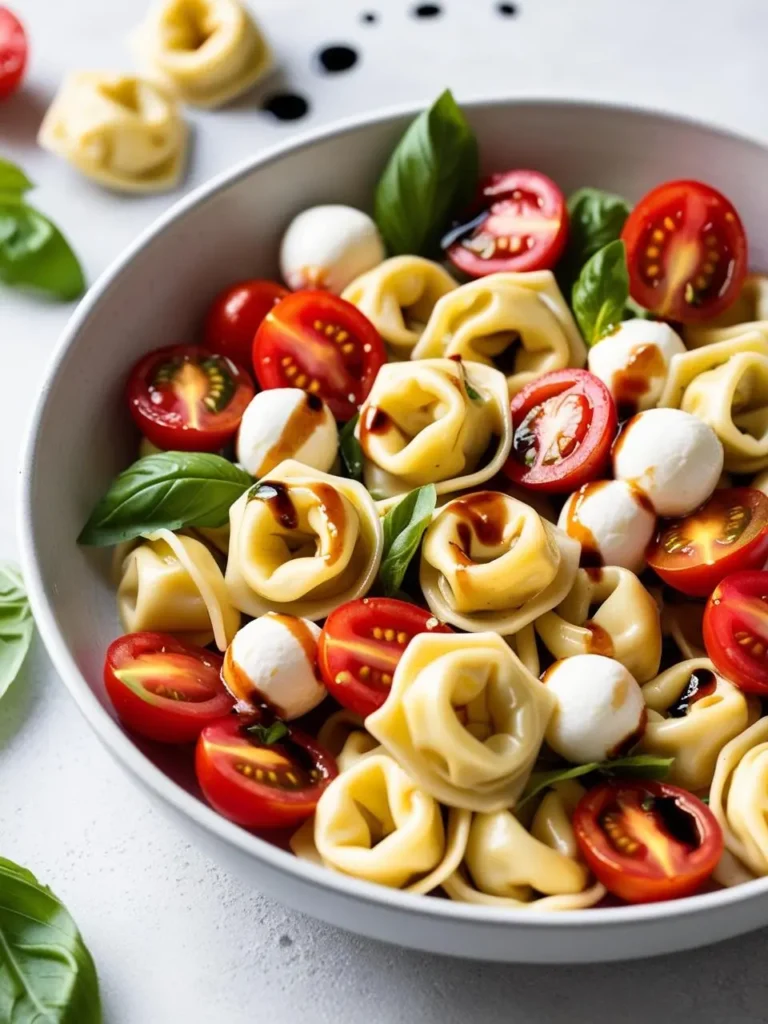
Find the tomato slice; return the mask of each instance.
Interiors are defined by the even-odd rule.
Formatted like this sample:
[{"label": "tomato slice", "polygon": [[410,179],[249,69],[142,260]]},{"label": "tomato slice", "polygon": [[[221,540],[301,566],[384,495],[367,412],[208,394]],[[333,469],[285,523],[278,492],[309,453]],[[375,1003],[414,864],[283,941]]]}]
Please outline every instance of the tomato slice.
[{"label": "tomato slice", "polygon": [[631,903],[643,903],[682,897],[696,893],[715,869],[723,850],[723,837],[719,824],[708,807],[686,790],[661,781],[609,781],[588,791],[577,806],[573,819],[575,835],[584,858],[597,879],[612,893]]},{"label": "tomato slice", "polygon": [[703,633],[706,652],[718,671],[745,692],[768,696],[768,571],[742,571],[726,577],[713,591],[706,606],[703,619]]},{"label": "tomato slice", "polygon": [[718,315],[736,300],[746,275],[748,258],[746,234],[738,214],[729,200],[711,186],[690,179],[661,184],[645,196],[629,215],[621,235],[626,244],[631,296],[641,305],[660,316],[687,324],[701,323]]},{"label": "tomato slice", "polygon": [[0,100],[7,98],[17,90],[21,83],[27,62],[28,52],[28,40],[23,26],[19,19],[7,8],[0,5]]},{"label": "tomato slice", "polygon": [[204,326],[204,344],[210,351],[226,356],[241,366],[250,366],[252,349],[255,333],[267,314],[276,303],[289,294],[288,290],[276,282],[260,279],[239,282],[221,291],[215,298],[206,315]]},{"label": "tomato slice", "polygon": [[603,382],[590,372],[579,369],[564,369],[544,374],[524,387],[514,398],[511,404],[513,431],[512,451],[504,469],[505,474],[514,482],[530,489],[553,493],[569,492],[602,475],[610,456],[610,449],[618,427],[617,411],[610,393]]},{"label": "tomato slice", "polygon": [[203,728],[231,712],[234,701],[224,687],[220,677],[223,660],[218,654],[180,641],[167,633],[139,632],[120,637],[108,647],[104,667],[104,680],[107,693],[121,721],[130,729],[148,738],[166,743],[193,743]]},{"label": "tomato slice", "polygon": [[[338,772],[335,759],[312,738],[293,726],[285,727],[285,734],[273,742],[260,738],[234,715],[207,726],[201,733],[197,744],[195,764],[198,781],[207,800],[222,815],[247,828],[292,827],[311,816],[322,793]],[[268,737],[270,731],[267,727],[260,735]]]},{"label": "tomato slice", "polygon": [[387,598],[363,598],[341,605],[330,614],[323,628],[318,645],[318,664],[328,691],[340,704],[364,717],[378,709],[388,696],[395,669],[407,645],[415,634],[426,632],[451,633],[451,629],[422,608],[399,600]]},{"label": "tomato slice", "polygon": [[255,392],[250,376],[229,359],[198,346],[174,346],[151,352],[136,364],[129,378],[127,392],[129,407],[136,424],[148,440],[162,450],[217,451],[234,438],[243,414]]},{"label": "tomato slice", "polygon": [[690,596],[706,597],[723,578],[735,571],[762,568],[768,558],[768,497],[758,490],[747,487],[718,489],[704,505],[690,515],[678,520],[661,520],[655,537],[651,542],[646,555],[648,563],[667,584]]},{"label": "tomato slice", "polygon": [[568,234],[568,218],[565,197],[556,184],[543,173],[521,169],[491,174],[481,182],[473,205],[462,222],[453,226],[443,239],[441,244],[451,262],[463,272],[473,277],[479,277],[498,272],[521,272],[553,268],[564,251]]},{"label": "tomato slice", "polygon": [[258,330],[253,344],[253,362],[255,373],[262,388],[295,387],[324,398],[337,420],[350,420],[370,391],[378,371],[386,361],[384,345],[373,324],[352,304],[328,292],[311,290],[295,292],[284,299],[268,313]]}]

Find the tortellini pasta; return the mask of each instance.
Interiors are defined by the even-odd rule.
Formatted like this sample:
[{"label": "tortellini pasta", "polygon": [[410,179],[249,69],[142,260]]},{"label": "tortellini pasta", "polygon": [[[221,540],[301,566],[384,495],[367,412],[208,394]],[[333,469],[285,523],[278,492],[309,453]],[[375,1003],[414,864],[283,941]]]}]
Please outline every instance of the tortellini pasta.
[{"label": "tortellini pasta", "polygon": [[75,72],[66,78],[45,117],[38,134],[39,144],[67,161],[89,178],[109,188],[129,192],[153,192],[171,189],[178,184],[185,164],[188,141],[187,128],[175,100],[155,83],[137,76],[94,72]]},{"label": "tortellini pasta", "polygon": [[703,607],[700,603],[683,599],[677,594],[672,602],[664,601],[661,612],[662,636],[671,638],[684,659],[692,659],[704,657],[705,651],[702,631]]},{"label": "tortellini pasta", "polygon": [[376,576],[382,555],[382,526],[372,498],[361,484],[317,471],[294,461],[287,459],[241,497],[230,509],[230,546],[225,579],[232,603],[242,611],[255,617],[271,610],[315,620],[325,618],[337,605],[366,594]]},{"label": "tortellini pasta", "polygon": [[238,0],[160,0],[150,12],[145,22],[136,32],[133,41],[134,49],[149,71],[159,77],[167,87],[178,93],[184,103],[205,108],[221,106],[250,88],[272,68],[272,56],[268,44],[244,4]]},{"label": "tortellini pasta", "polygon": [[763,717],[723,747],[717,759],[714,777],[710,792],[710,808],[722,828],[726,849],[756,876],[768,876],[768,718]]},{"label": "tortellini pasta", "polygon": [[501,273],[489,275],[464,285],[446,295],[438,301],[411,358],[418,359],[446,356],[484,363],[504,371],[511,396],[542,373],[570,366],[582,367],[586,361],[586,351],[580,332],[551,272],[546,270],[527,273]]},{"label": "tortellini pasta", "polygon": [[454,499],[437,511],[424,536],[420,572],[421,587],[431,611],[440,619],[468,631],[494,630],[503,635],[511,635],[561,602],[572,587],[577,573],[580,551],[579,543],[544,520],[529,506],[503,493],[486,491]]},{"label": "tortellini pasta", "polygon": [[688,325],[685,329],[685,340],[688,348],[697,348],[731,338],[748,330],[757,329],[768,336],[768,274],[747,274],[738,299],[716,318],[708,320],[706,324]]},{"label": "tortellini pasta", "polygon": [[[503,375],[489,367],[478,364],[465,364],[449,359],[431,359],[408,363],[391,363],[382,367],[362,408],[356,430],[364,457],[364,479],[367,487],[376,498],[389,498],[428,483],[435,483],[439,494],[477,486],[500,470],[510,452],[512,433],[506,384]],[[482,463],[493,439],[493,454]]]},{"label": "tortellini pasta", "polygon": [[[554,658],[561,659],[580,654],[594,653],[614,658],[625,666],[634,678],[640,682],[650,679],[658,672],[661,656],[662,639],[659,612],[655,601],[633,573],[624,568],[607,567],[600,569],[580,569],[570,592],[555,610],[542,615],[535,621],[535,629]],[[591,615],[591,609],[597,605],[599,609]]]},{"label": "tortellini pasta", "polygon": [[126,554],[119,569],[120,575],[117,598],[120,618],[126,632],[149,631],[166,632],[181,636],[192,643],[205,646],[214,638],[220,650],[225,650],[239,628],[240,615],[230,602],[220,568],[208,548],[200,541],[190,536],[177,535],[167,530],[160,530]]},{"label": "tortellini pasta", "polygon": [[345,771],[360,759],[380,749],[376,740],[365,730],[362,717],[346,709],[341,709],[329,716],[318,731],[318,744],[334,756],[338,767],[341,772]]},{"label": "tortellini pasta", "polygon": [[342,293],[342,297],[359,308],[374,325],[385,342],[402,358],[407,358],[419,340],[438,300],[458,287],[457,283],[440,264],[419,256],[403,255],[386,259],[375,268],[356,278]]},{"label": "tortellini pasta", "polygon": [[526,783],[541,746],[554,703],[545,686],[529,673],[501,637],[494,633],[459,635],[422,633],[410,641],[395,671],[391,691],[384,705],[365,719],[366,728],[425,791],[449,806],[491,812],[512,806]]},{"label": "tortellini pasta", "polygon": [[709,658],[698,658],[680,662],[643,686],[643,694],[648,711],[647,723],[640,749],[654,755],[674,758],[668,779],[672,782],[692,791],[706,790],[712,780],[718,755],[727,743],[746,729],[757,709],[756,702],[746,696],[735,686],[717,673]]}]

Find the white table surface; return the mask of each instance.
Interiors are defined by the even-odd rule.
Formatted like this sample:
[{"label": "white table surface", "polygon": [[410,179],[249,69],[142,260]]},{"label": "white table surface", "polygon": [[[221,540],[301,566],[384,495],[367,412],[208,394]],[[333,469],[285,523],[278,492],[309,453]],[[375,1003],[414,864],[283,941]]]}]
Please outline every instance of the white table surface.
[{"label": "white table surface", "polygon": [[[652,1019],[662,1024],[756,1024],[767,1020],[768,932],[697,952],[632,964],[565,968],[493,966],[423,955],[357,938],[294,913],[228,877],[186,841],[123,775],[95,740],[39,647],[0,708],[0,853],[28,865],[63,898],[75,915],[98,965],[108,1024],[248,1024],[259,1021],[352,1024],[359,1021],[534,1024],[633,1024]],[[460,98],[494,93],[626,100],[700,116],[768,139],[765,67],[768,3],[760,0],[521,0],[518,18],[496,16],[492,0],[444,0],[445,16],[427,23],[410,17],[408,0],[263,0],[254,4],[274,44],[282,71],[263,88],[226,111],[192,115],[197,134],[189,176],[178,194],[146,199],[118,198],[91,186],[34,146],[37,124],[62,74],[70,69],[131,67],[124,37],[144,12],[144,0],[6,0],[26,20],[34,50],[25,92],[0,109],[0,154],[19,161],[39,187],[32,200],[56,219],[77,247],[91,280],[178,195],[266,144],[338,117],[401,100],[427,100],[449,84]],[[0,291],[0,354],[4,380],[0,409],[0,556],[14,557],[18,451],[46,361],[70,311]],[[311,117],[282,125],[258,110],[260,95],[286,84],[311,98]],[[319,46],[351,42],[363,55],[354,72],[319,76],[311,59]],[[358,20],[365,10],[379,12],[374,26]]]}]

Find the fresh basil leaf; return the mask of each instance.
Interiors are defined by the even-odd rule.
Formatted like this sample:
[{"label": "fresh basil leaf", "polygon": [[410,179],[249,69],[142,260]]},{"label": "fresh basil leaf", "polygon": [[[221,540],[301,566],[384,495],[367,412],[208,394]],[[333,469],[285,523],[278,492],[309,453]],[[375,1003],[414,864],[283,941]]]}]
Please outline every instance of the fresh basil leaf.
[{"label": "fresh basil leaf", "polygon": [[585,264],[573,289],[572,296],[573,310],[587,345],[591,346],[611,331],[620,323],[629,294],[629,281],[624,241],[618,240],[610,243],[599,251]]},{"label": "fresh basil leaf", "polygon": [[449,90],[445,90],[429,109],[423,112],[409,126],[389,160],[378,183],[374,201],[375,220],[391,255],[410,254],[433,255],[438,251],[439,240],[451,214],[465,206],[474,194],[478,176],[478,147],[475,135]]},{"label": "fresh basil leaf", "polygon": [[529,800],[554,784],[559,782],[577,778],[599,770],[600,762],[593,762],[581,765],[547,771],[533,772],[514,808],[519,809]]},{"label": "fresh basil leaf", "polygon": [[284,722],[278,720],[267,726],[258,722],[245,728],[247,732],[264,745],[272,745],[280,741],[291,734],[289,728]]},{"label": "fresh basil leaf", "polygon": [[547,771],[533,772],[521,796],[516,805],[516,809],[555,783],[595,773],[611,776],[619,774],[628,777],[660,780],[666,778],[675,758],[663,758],[652,755],[640,754],[599,762],[594,762]]},{"label": "fresh basil leaf", "polygon": [[465,386],[469,399],[475,401],[483,401],[483,396],[478,392],[465,380]]},{"label": "fresh basil leaf", "polygon": [[31,190],[34,186],[20,167],[7,160],[0,158],[0,193],[19,196],[25,192]]},{"label": "fresh basil leaf", "polygon": [[253,480],[247,473],[224,458],[213,454],[184,452],[162,452],[141,458],[117,477],[104,497],[99,501],[78,539],[79,544],[102,546],[116,544],[162,528],[176,530],[190,526],[216,528],[226,524],[231,505],[252,486]]},{"label": "fresh basil leaf", "polygon": [[363,474],[363,455],[361,446],[355,434],[355,429],[359,419],[359,414],[356,414],[341,430],[339,434],[339,450],[346,477],[361,482]]},{"label": "fresh basil leaf", "polygon": [[56,299],[69,300],[79,297],[86,287],[83,272],[79,262],[65,238],[52,222],[42,214],[19,200],[15,201],[5,196],[0,203],[0,281],[8,285],[41,291]]},{"label": "fresh basil leaf", "polygon": [[632,207],[620,196],[596,188],[580,188],[568,198],[569,230],[568,244],[556,272],[557,277],[564,294],[569,294],[572,287],[585,263],[598,251],[619,238]]},{"label": "fresh basil leaf", "polygon": [[21,576],[16,568],[6,563],[0,563],[0,697],[4,694],[18,674],[28,651],[34,630],[34,623]]},{"label": "fresh basil leaf", "polygon": [[382,563],[379,572],[379,578],[386,595],[393,596],[401,587],[408,565],[418,549],[423,534],[430,522],[436,505],[436,490],[434,484],[428,484],[410,492],[395,506],[386,515],[383,522],[384,544]]},{"label": "fresh basil leaf", "polygon": [[58,898],[26,869],[0,857],[0,1020],[9,1024],[99,1024],[103,1021],[97,974],[93,960],[70,914]]},{"label": "fresh basil leaf", "polygon": [[656,321],[660,318],[651,311],[644,308],[630,296],[627,301],[622,316],[622,320],[639,319]]}]

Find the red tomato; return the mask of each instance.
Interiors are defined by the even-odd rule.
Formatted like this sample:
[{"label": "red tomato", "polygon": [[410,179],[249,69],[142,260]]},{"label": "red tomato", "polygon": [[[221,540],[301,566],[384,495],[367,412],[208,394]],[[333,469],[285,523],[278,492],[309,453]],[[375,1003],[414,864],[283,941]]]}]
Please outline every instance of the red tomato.
[{"label": "red tomato", "polygon": [[768,571],[742,571],[727,577],[714,589],[706,606],[703,619],[703,633],[706,652],[718,671],[745,692],[768,696]]},{"label": "red tomato", "polygon": [[352,304],[328,292],[313,290],[292,293],[269,312],[257,332],[253,348],[253,362],[255,373],[262,388],[297,387],[323,398],[337,419],[343,421],[351,419],[368,394],[379,369],[387,360],[382,340],[371,322]]},{"label": "red tomato", "polygon": [[768,497],[758,490],[744,487],[716,490],[703,506],[685,518],[674,520],[660,520],[658,531],[647,550],[647,561],[665,583],[690,596],[706,597],[724,577],[738,570],[762,568],[768,558]]},{"label": "red tomato", "polygon": [[222,815],[247,828],[292,827],[311,816],[322,793],[339,771],[334,758],[312,738],[291,725],[286,738],[267,744],[249,732],[236,716],[230,716],[207,727],[201,732],[196,749],[196,770],[198,781],[207,800]]},{"label": "red tomato", "polygon": [[511,454],[504,468],[506,475],[516,483],[534,490],[556,493],[567,493],[602,475],[610,456],[610,448],[618,428],[617,411],[609,391],[599,378],[587,371],[579,369],[564,369],[544,374],[524,387],[512,400],[511,409],[514,434]]},{"label": "red tomato", "polygon": [[481,182],[477,197],[464,222],[450,230],[441,243],[452,263],[469,276],[478,277],[498,272],[520,272],[553,268],[564,251],[568,234],[568,218],[565,198],[556,184],[541,172],[528,170],[515,170],[491,175]]},{"label": "red tomato", "polygon": [[715,868],[723,851],[723,839],[720,827],[710,809],[689,792],[661,781],[609,781],[588,791],[577,806],[573,819],[575,835],[584,858],[597,879],[612,893],[631,903],[645,903],[692,895],[700,889]]},{"label": "red tomato", "polygon": [[225,289],[217,295],[207,312],[204,327],[204,343],[209,350],[228,357],[238,364],[244,366],[250,365],[253,342],[256,331],[271,308],[289,293],[287,289],[270,280],[255,279],[240,282]]},{"label": "red tomato", "polygon": [[710,186],[695,181],[681,180],[660,185],[645,196],[629,215],[621,235],[626,244],[631,296],[641,305],[662,317],[688,324],[705,322],[725,310],[738,296],[747,271],[747,243],[745,231],[736,210],[727,198]]},{"label": "red tomato", "polygon": [[26,34],[22,24],[18,19],[8,8],[0,6],[0,100],[7,98],[17,90],[21,83],[27,62],[28,50],[28,44]]},{"label": "red tomato", "polygon": [[231,712],[233,700],[224,687],[220,677],[223,658],[202,648],[183,643],[167,633],[139,632],[120,637],[108,647],[104,667],[104,680],[107,693],[121,721],[130,729],[148,738],[166,743],[190,743],[195,741],[203,728]]},{"label": "red tomato", "polygon": [[400,600],[385,598],[362,598],[339,606],[327,618],[318,643],[318,662],[321,674],[330,694],[342,705],[364,717],[378,709],[388,696],[394,672],[405,648],[415,634],[426,632],[451,633],[451,629],[422,608]]},{"label": "red tomato", "polygon": [[235,436],[244,411],[254,396],[255,390],[249,375],[226,357],[213,354],[200,346],[173,346],[152,352],[138,362],[129,376],[127,392],[130,411],[137,425],[150,442],[163,450],[204,451],[218,451]]}]

